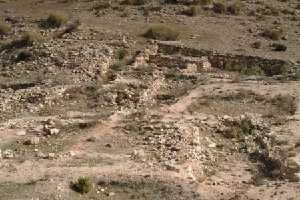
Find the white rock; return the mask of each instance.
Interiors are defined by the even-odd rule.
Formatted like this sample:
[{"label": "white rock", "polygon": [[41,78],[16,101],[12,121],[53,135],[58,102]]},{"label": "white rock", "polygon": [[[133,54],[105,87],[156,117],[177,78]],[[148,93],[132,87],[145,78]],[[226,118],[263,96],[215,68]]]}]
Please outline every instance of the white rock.
[{"label": "white rock", "polygon": [[33,145],[37,145],[41,142],[40,141],[39,137],[34,136],[34,138],[33,136],[30,140],[30,144]]},{"label": "white rock", "polygon": [[18,136],[22,136],[26,135],[26,130],[20,130],[16,133],[17,135]]},{"label": "white rock", "polygon": [[49,153],[48,155],[48,159],[49,157],[50,159],[55,157],[55,153]]},{"label": "white rock", "polygon": [[[299,179],[300,181],[300,173],[295,173],[295,175],[298,181]],[[299,180],[298,182],[300,182]]]},{"label": "white rock", "polygon": [[71,155],[71,157],[76,155],[77,154],[73,151],[71,151],[67,154],[69,154],[70,157]]},{"label": "white rock", "polygon": [[146,161],[146,154],[143,149],[138,149],[140,150],[134,150],[133,155],[134,158],[137,159],[141,160],[142,161]]},{"label": "white rock", "polygon": [[216,143],[211,143],[207,146],[210,148],[215,148],[217,146]]},{"label": "white rock", "polygon": [[233,118],[227,115],[224,115],[223,118],[225,120],[231,120]]},{"label": "white rock", "polygon": [[51,135],[55,135],[59,133],[61,131],[59,129],[55,128],[51,129],[50,128],[50,133]]},{"label": "white rock", "polygon": [[167,170],[177,172],[177,174],[180,170],[178,167],[171,163],[165,163],[165,166]]},{"label": "white rock", "polygon": [[116,194],[113,192],[111,192],[107,195],[110,196],[114,196]]},{"label": "white rock", "polygon": [[33,131],[38,133],[39,135],[42,131],[43,133],[44,126],[42,125],[40,125],[36,127],[33,129]]},{"label": "white rock", "polygon": [[37,152],[36,156],[40,158],[47,158],[47,157],[44,153],[40,152]]},{"label": "white rock", "polygon": [[192,180],[195,181],[196,181],[196,177],[194,176],[192,167],[190,166],[188,166],[186,170],[187,176],[187,178]]},{"label": "white rock", "polygon": [[3,158],[10,159],[8,158],[13,158],[14,156],[14,154],[12,150],[8,149],[4,151],[3,154]]}]

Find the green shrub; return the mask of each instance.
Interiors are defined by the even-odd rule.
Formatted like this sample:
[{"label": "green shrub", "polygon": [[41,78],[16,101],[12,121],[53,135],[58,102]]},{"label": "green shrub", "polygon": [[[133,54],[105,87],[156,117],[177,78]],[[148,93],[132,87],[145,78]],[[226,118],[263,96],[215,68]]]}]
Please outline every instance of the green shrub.
[{"label": "green shrub", "polygon": [[76,182],[71,183],[71,188],[75,191],[83,194],[86,193],[90,192],[92,189],[93,185],[91,180],[89,179],[91,178],[85,177],[79,177]]},{"label": "green shrub", "polygon": [[179,35],[180,35],[178,31],[173,28],[170,27],[165,25],[155,25],[151,27],[143,34],[144,37],[157,40],[173,41],[178,39]]},{"label": "green shrub", "polygon": [[42,24],[42,26],[45,28],[57,28],[61,26],[67,22],[69,18],[65,15],[56,13],[51,13],[51,15],[50,13],[48,17]]},{"label": "green shrub", "polygon": [[0,20],[0,35],[6,35],[10,33],[11,31],[10,25],[9,27],[5,22],[1,22]]}]

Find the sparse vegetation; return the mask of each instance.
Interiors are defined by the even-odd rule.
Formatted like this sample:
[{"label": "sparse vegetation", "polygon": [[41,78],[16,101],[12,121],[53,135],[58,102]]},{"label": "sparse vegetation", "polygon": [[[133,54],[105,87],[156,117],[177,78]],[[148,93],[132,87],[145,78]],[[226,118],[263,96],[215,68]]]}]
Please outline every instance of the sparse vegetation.
[{"label": "sparse vegetation", "polygon": [[129,52],[128,51],[128,50],[123,48],[118,50],[117,49],[116,55],[117,59],[122,60],[127,56]]},{"label": "sparse vegetation", "polygon": [[98,3],[92,7],[92,10],[97,10],[97,11],[109,8],[111,7],[111,3],[109,2],[100,2]]},{"label": "sparse vegetation", "polygon": [[220,2],[214,2],[213,5],[213,10],[215,13],[222,14],[226,12],[226,6],[224,2],[222,1],[218,1]]},{"label": "sparse vegetation", "polygon": [[242,3],[241,2],[237,0],[238,1],[235,1],[227,6],[227,9],[226,9],[228,13],[235,15],[239,14],[241,10],[242,6]]},{"label": "sparse vegetation", "polygon": [[121,4],[126,5],[133,5],[138,6],[139,5],[143,5],[147,3],[147,0],[123,0]]},{"label": "sparse vegetation", "polygon": [[240,70],[241,74],[248,75],[260,75],[260,76],[265,74],[264,70],[260,67],[256,66],[252,66],[254,67],[248,67],[242,68],[241,72]]},{"label": "sparse vegetation", "polygon": [[231,71],[235,71],[240,73],[244,75],[263,75],[265,74],[263,69],[257,66],[247,67],[243,67],[237,64],[231,63],[226,63],[225,66],[225,70]]},{"label": "sparse vegetation", "polygon": [[286,51],[287,50],[287,46],[283,44],[279,43],[273,43],[271,46],[274,51]]},{"label": "sparse vegetation", "polygon": [[231,128],[224,132],[224,136],[228,138],[243,139],[248,135],[253,135],[256,129],[256,128],[253,124],[250,118],[245,118],[239,121],[227,122],[227,126]]},{"label": "sparse vegetation", "polygon": [[283,112],[287,113],[291,115],[294,115],[297,109],[296,100],[296,98],[290,95],[277,95],[271,99],[271,103],[274,105],[275,105]]},{"label": "sparse vegetation", "polygon": [[25,33],[24,33],[20,40],[16,40],[15,45],[20,47],[27,46],[31,46],[42,41],[42,37],[38,32],[34,31],[29,31]]},{"label": "sparse vegetation", "polygon": [[17,62],[22,61],[26,61],[30,60],[33,56],[33,55],[30,51],[24,50],[20,50],[22,51],[17,52],[16,56],[16,60]]},{"label": "sparse vegetation", "polygon": [[43,26],[41,27],[48,28],[56,28],[60,27],[68,21],[68,17],[65,15],[58,13],[53,13],[49,14],[48,18],[43,21],[41,25]]},{"label": "sparse vegetation", "polygon": [[191,16],[191,17],[196,16],[200,13],[200,8],[196,6],[192,6],[190,7],[189,7],[185,10],[183,12],[184,15]]},{"label": "sparse vegetation", "polygon": [[79,177],[76,182],[72,182],[71,184],[71,188],[75,191],[83,194],[85,193],[89,193],[92,189],[93,185],[91,180],[89,179],[91,178],[85,177]]},{"label": "sparse vegetation", "polygon": [[198,4],[203,5],[211,5],[213,2],[213,0],[199,0]]},{"label": "sparse vegetation", "polygon": [[11,31],[11,29],[9,25],[4,22],[0,21],[0,37],[2,35],[6,35],[10,33]]},{"label": "sparse vegetation", "polygon": [[[82,199],[116,200],[133,199],[229,199],[297,199],[298,184],[290,181],[299,181],[300,162],[298,158],[300,147],[297,137],[299,126],[298,114],[300,73],[299,40],[299,17],[296,0],[55,0],[0,0],[3,21],[11,30],[0,35],[0,163],[6,164],[1,167],[0,199],[55,198],[67,200]],[[264,185],[255,185],[249,176],[258,174],[254,179]],[[204,192],[197,187],[188,186],[206,185]],[[251,191],[243,193],[245,187],[251,187]],[[33,164],[38,171],[30,171]],[[21,173],[16,173],[16,169],[21,169]]]},{"label": "sparse vegetation", "polygon": [[300,80],[300,70],[298,70],[300,69],[296,70],[294,78],[296,79],[294,80]]},{"label": "sparse vegetation", "polygon": [[213,11],[216,13],[221,14],[225,14],[225,13],[234,15],[238,15],[240,12],[242,8],[242,4],[243,5],[240,0],[236,0],[232,2],[229,2],[221,0],[213,3]]},{"label": "sparse vegetation", "polygon": [[143,35],[144,37],[157,40],[163,40],[168,41],[177,40],[180,34],[179,33],[175,28],[164,25],[152,25]]},{"label": "sparse vegetation", "polygon": [[262,36],[266,37],[266,38],[274,40],[278,40],[281,39],[281,38],[284,34],[284,30],[280,27],[276,27],[274,28],[270,28],[266,29],[262,32]]},{"label": "sparse vegetation", "polygon": [[257,42],[252,43],[252,47],[256,49],[260,49],[262,44],[260,41],[255,41]]},{"label": "sparse vegetation", "polygon": [[123,67],[123,63],[121,62],[115,62],[117,63],[113,63],[110,67],[110,69],[116,71],[120,71]]},{"label": "sparse vegetation", "polygon": [[41,42],[42,41],[42,37],[41,36],[38,32],[34,31],[27,31],[20,37],[22,38],[16,39],[8,43],[4,44],[1,48],[3,51],[3,49],[20,48],[31,46],[32,46]]}]

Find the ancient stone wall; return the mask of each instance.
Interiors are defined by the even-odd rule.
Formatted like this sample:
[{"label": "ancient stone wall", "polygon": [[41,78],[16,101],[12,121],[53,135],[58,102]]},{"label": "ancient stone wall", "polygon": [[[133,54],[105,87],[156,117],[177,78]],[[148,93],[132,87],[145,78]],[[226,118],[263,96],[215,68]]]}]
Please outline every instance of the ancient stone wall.
[{"label": "ancient stone wall", "polygon": [[230,54],[228,53],[224,54],[216,52],[211,50],[197,49],[184,46],[178,43],[170,42],[158,42],[158,53],[169,55],[176,55],[176,54],[185,56],[196,57],[207,57],[212,66],[213,67],[222,69],[231,68],[249,68],[258,67],[262,69],[266,75],[279,75],[287,72],[292,69],[292,64],[288,61],[277,59],[270,59],[257,56],[242,55],[236,54]]}]

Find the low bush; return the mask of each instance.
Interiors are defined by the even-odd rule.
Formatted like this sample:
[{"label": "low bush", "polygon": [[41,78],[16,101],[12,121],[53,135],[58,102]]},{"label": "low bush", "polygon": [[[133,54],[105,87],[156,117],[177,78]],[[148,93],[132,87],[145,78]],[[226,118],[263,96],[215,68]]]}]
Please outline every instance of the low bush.
[{"label": "low bush", "polygon": [[226,12],[226,6],[224,2],[214,2],[213,5],[213,10],[215,13],[222,14]]},{"label": "low bush", "polygon": [[26,61],[30,60],[33,56],[32,52],[31,52],[27,50],[21,50],[17,52],[15,59],[16,62],[22,61]]},{"label": "low bush", "polygon": [[42,38],[40,34],[38,32],[34,31],[29,31],[25,33],[24,33],[20,39],[19,40],[15,40],[14,45],[16,47],[22,47],[29,46],[33,46],[33,45],[38,43],[41,42]]},{"label": "low bush", "polygon": [[11,29],[9,25],[8,26],[5,22],[1,22],[0,20],[0,35],[6,35],[10,33],[11,31]]},{"label": "low bush", "polygon": [[196,6],[192,6],[183,11],[183,14],[189,16],[197,16],[200,12],[200,8]]},{"label": "low bush", "polygon": [[257,42],[252,43],[251,47],[252,45],[252,48],[259,49],[261,48],[261,44],[263,44],[259,41],[255,41]]},{"label": "low bush", "polygon": [[170,27],[165,25],[155,25],[148,28],[148,29],[143,35],[144,37],[157,40],[172,41],[177,40],[180,34],[179,33],[176,29]]},{"label": "low bush", "polygon": [[89,179],[91,178],[85,177],[79,177],[76,182],[72,182],[71,184],[71,188],[75,191],[83,194],[86,193],[90,192],[92,189],[93,185],[91,180]]},{"label": "low bush", "polygon": [[250,118],[245,118],[240,121],[229,122],[227,123],[232,123],[227,125],[232,127],[231,128],[227,130],[224,134],[225,137],[230,138],[241,139],[241,140],[246,137],[246,136],[251,135],[255,133],[256,129],[255,124],[254,126]]},{"label": "low bush", "polygon": [[278,27],[273,27],[275,28],[268,28],[263,31],[262,34],[263,37],[274,40],[278,40],[281,39],[281,38],[284,34],[284,30],[282,28]]},{"label": "low bush", "polygon": [[145,5],[147,2],[147,0],[123,0],[121,3],[121,4],[126,5]]},{"label": "low bush", "polygon": [[290,95],[277,95],[271,99],[271,103],[274,105],[275,105],[282,111],[287,113],[291,115],[293,115],[295,114],[297,109],[296,98]]},{"label": "low bush", "polygon": [[25,33],[20,37],[22,38],[16,39],[14,40],[3,45],[2,44],[1,50],[15,48],[21,48],[25,47],[32,46],[41,42],[42,41],[42,37],[41,36],[38,32],[33,31],[29,31]]},{"label": "low bush", "polygon": [[273,51],[286,51],[287,50],[287,46],[283,44],[279,43],[273,43],[271,46]]},{"label": "low bush", "polygon": [[241,2],[240,1],[236,1],[228,5],[226,9],[229,14],[231,14],[236,15],[240,13],[242,6]]},{"label": "low bush", "polygon": [[127,56],[129,52],[128,51],[127,49],[119,49],[116,53],[116,55],[117,59],[122,60]]},{"label": "low bush", "polygon": [[60,27],[68,21],[70,19],[65,15],[56,13],[52,13],[50,14],[49,14],[48,18],[43,21],[42,23],[42,27],[47,28],[56,28]]}]

